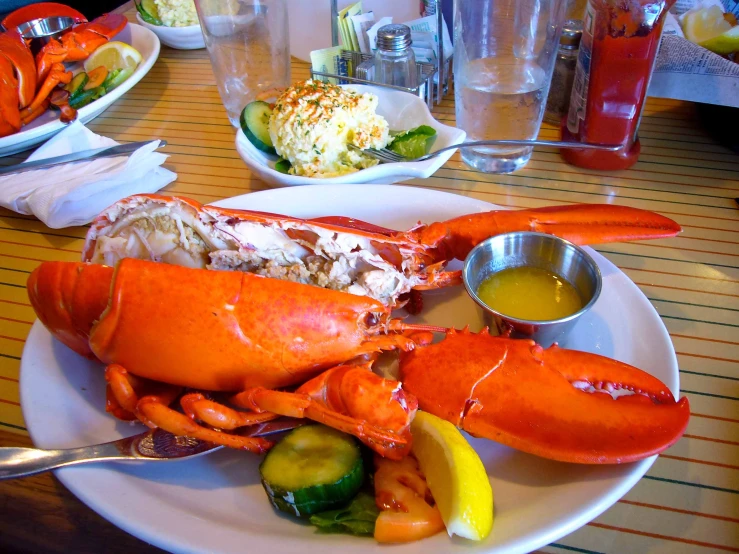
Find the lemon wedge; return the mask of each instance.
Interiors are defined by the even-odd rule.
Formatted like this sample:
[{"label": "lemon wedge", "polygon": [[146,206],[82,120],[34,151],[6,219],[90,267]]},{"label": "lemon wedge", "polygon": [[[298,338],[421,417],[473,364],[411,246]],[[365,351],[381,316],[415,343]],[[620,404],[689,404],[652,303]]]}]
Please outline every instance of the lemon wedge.
[{"label": "lemon wedge", "polygon": [[142,60],[142,56],[139,51],[127,44],[119,41],[112,41],[105,44],[92,53],[85,61],[84,66],[85,71],[89,73],[92,70],[100,66],[104,66],[109,72],[118,69],[129,69],[133,71]]},{"label": "lemon wedge", "polygon": [[493,494],[489,479],[480,458],[455,426],[429,413],[418,411],[412,423],[411,428],[413,439],[412,452],[417,459],[444,521],[448,534],[478,541],[488,536],[493,526]]},{"label": "lemon wedge", "polygon": [[739,25],[733,27],[729,30],[721,34],[699,44],[712,52],[719,54],[730,54],[734,52],[739,52]]},{"label": "lemon wedge", "polygon": [[728,54],[739,49],[739,26],[734,27],[724,19],[723,13],[717,5],[686,13],[682,23],[684,34],[687,39],[718,54]]}]

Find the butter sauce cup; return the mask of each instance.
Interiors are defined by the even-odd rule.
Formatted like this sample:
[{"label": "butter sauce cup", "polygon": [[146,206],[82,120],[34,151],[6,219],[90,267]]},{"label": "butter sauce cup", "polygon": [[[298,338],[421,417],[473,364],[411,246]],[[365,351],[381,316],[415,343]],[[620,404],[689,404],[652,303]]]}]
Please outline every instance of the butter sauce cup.
[{"label": "butter sauce cup", "polygon": [[[566,240],[547,234],[532,232],[514,232],[494,236],[477,245],[466,257],[463,270],[463,282],[468,293],[481,308],[486,325],[497,328],[500,333],[509,331],[514,338],[530,338],[545,347],[562,340],[575,325],[581,316],[593,306],[599,297],[602,286],[602,276],[596,263],[585,250]],[[568,281],[577,291],[584,306],[575,313],[559,319],[539,321],[519,319],[497,311],[488,306],[477,294],[480,284],[488,277],[502,270],[522,266],[534,267],[549,271]]]}]

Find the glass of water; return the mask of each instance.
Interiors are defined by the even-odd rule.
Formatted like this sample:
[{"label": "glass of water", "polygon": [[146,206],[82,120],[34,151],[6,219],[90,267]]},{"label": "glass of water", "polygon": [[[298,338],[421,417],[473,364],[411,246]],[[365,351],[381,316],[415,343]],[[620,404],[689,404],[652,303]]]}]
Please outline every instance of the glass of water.
[{"label": "glass of water", "polygon": [[240,113],[249,102],[275,96],[290,83],[290,54],[286,0],[194,0],[218,89],[232,126],[239,127]]},{"label": "glass of water", "polygon": [[[499,139],[535,139],[538,135],[544,112],[568,0],[456,0],[454,23],[454,82],[457,126],[467,132],[467,141]],[[477,170],[489,173],[509,173],[524,167],[530,158],[533,147],[482,147],[460,149],[463,162]]]}]

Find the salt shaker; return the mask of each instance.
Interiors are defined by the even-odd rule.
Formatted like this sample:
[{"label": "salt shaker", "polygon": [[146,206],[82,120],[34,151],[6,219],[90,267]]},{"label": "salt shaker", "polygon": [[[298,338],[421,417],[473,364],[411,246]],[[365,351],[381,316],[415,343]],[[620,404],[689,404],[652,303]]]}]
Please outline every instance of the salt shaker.
[{"label": "salt shaker", "polygon": [[400,24],[390,24],[380,28],[377,33],[377,47],[375,58],[374,80],[380,83],[414,89],[417,85],[417,67],[414,53],[411,47],[412,42],[411,35],[411,30],[408,26]]},{"label": "salt shaker", "polygon": [[546,106],[544,120],[549,123],[559,126],[562,119],[568,112],[570,99],[577,63],[580,41],[582,36],[583,26],[581,20],[569,20],[564,23]]}]

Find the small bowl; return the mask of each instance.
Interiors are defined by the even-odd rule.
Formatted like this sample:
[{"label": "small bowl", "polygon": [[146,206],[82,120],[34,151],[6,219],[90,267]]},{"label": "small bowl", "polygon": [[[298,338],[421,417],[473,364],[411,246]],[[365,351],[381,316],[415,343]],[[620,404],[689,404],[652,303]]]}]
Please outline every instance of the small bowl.
[{"label": "small bowl", "polygon": [[[280,186],[298,185],[357,184],[390,184],[415,178],[427,178],[431,176],[447,162],[456,150],[449,150],[433,158],[420,162],[404,162],[380,164],[361,170],[335,177],[321,178],[285,174],[274,169],[279,157],[264,153],[251,144],[243,131],[239,128],[236,133],[236,151],[255,175],[267,183]],[[433,127],[437,133],[431,151],[454,145],[464,141],[466,133],[458,128],[442,124],[434,118],[423,99],[410,93],[378,86],[351,84],[339,85],[361,93],[370,92],[378,97],[378,106],[376,112],[387,120],[391,130],[406,130],[422,125]]]},{"label": "small bowl", "polygon": [[17,29],[24,39],[31,40],[31,51],[35,54],[52,39],[57,39],[66,31],[72,28],[75,23],[75,18],[64,16],[51,16],[53,17],[39,18],[18,25]]},{"label": "small bowl", "polygon": [[[514,232],[495,236],[482,242],[472,249],[465,261],[463,271],[463,282],[468,293],[483,310],[483,318],[488,326],[495,326],[501,333],[510,331],[513,337],[530,338],[545,347],[564,338],[581,316],[593,306],[599,297],[602,286],[602,276],[596,263],[584,250],[568,241],[552,235],[533,232]],[[566,317],[554,320],[537,321],[518,319],[492,309],[478,297],[477,291],[482,281],[491,275],[505,269],[522,266],[537,267],[559,275],[575,287],[584,304],[580,310]]]},{"label": "small bowl", "polygon": [[162,25],[153,25],[144,21],[141,17],[139,13],[136,14],[138,23],[155,33],[162,43],[172,48],[185,50],[206,48],[200,24],[181,27],[170,27]]}]

